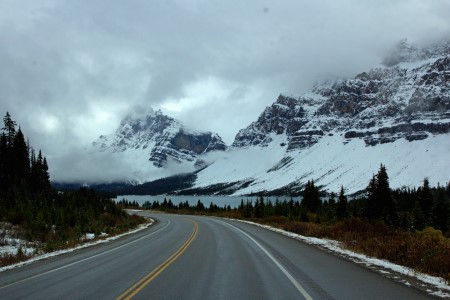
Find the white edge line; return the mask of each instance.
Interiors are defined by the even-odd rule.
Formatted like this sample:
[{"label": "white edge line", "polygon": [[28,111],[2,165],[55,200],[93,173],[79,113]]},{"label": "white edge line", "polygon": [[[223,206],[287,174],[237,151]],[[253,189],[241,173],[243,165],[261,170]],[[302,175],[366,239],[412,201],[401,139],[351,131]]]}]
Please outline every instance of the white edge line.
[{"label": "white edge line", "polygon": [[[37,274],[18,281],[13,282],[4,286],[1,286],[0,289],[1,289],[26,281],[46,275],[69,267],[83,262],[94,258],[117,250],[146,238],[155,234],[166,227],[171,224],[169,219],[167,224],[153,232],[149,234],[129,242],[122,245],[100,253],[94,255],[68,264],[48,271],[46,272]],[[72,249],[67,249],[69,251],[56,254],[55,256],[66,253],[72,252],[79,249],[88,247],[97,244],[93,244],[83,247],[79,247]],[[131,231],[121,235],[113,237],[116,239],[122,236],[130,234],[149,227],[148,227],[143,227],[138,230]],[[28,263],[30,264],[36,261],[48,258],[53,256],[43,257]]]},{"label": "white edge line", "polygon": [[135,233],[147,228],[154,223],[153,219],[149,218],[151,222],[144,224],[142,224],[136,228],[127,232],[92,242],[84,243],[73,248],[64,249],[51,252],[43,254],[15,264],[5,266],[0,268],[0,273],[9,270],[25,266],[33,263],[38,261],[50,258],[82,249],[112,241],[127,235]]},{"label": "white edge line", "polygon": [[302,295],[305,299],[309,300],[313,300],[313,299],[306,291],[295,279],[268,251],[258,242],[249,235],[240,229],[226,222],[220,221],[219,222],[226,224],[231,227],[238,231],[244,235],[263,251],[263,253],[267,255],[272,261],[282,272],[290,281]]},{"label": "white edge line", "polygon": [[354,252],[341,248],[340,242],[334,240],[309,237],[304,236],[283,230],[278,228],[249,221],[229,218],[226,219],[252,225],[263,228],[306,243],[311,245],[315,245],[323,247],[335,253],[345,256],[355,263],[360,264],[364,264],[367,266],[374,266],[386,268],[398,273],[415,278],[438,289],[440,292],[430,292],[430,294],[443,298],[450,297],[450,287],[443,278],[430,275],[418,272],[410,268],[392,263],[388,261],[375,258]]}]

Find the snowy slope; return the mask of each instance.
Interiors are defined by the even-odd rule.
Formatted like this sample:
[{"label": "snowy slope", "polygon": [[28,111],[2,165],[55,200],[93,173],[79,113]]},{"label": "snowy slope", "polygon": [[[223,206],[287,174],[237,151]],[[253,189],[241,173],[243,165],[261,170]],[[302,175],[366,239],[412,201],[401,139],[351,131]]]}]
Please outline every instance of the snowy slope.
[{"label": "snowy slope", "polygon": [[[441,134],[423,140],[410,142],[405,139],[399,139],[391,143],[382,144],[375,147],[367,146],[362,139],[352,139],[348,144],[342,135],[326,136],[310,148],[282,154],[282,147],[278,147],[277,152],[269,147],[261,147],[255,146],[244,149],[231,149],[224,158],[217,161],[199,173],[195,187],[199,188],[226,182],[253,181],[247,188],[236,190],[235,195],[255,193],[265,191],[272,191],[291,185],[292,190],[299,189],[308,180],[314,179],[316,184],[324,186],[329,191],[338,192],[342,184],[348,193],[353,193],[363,189],[367,186],[373,174],[376,174],[381,163],[386,166],[390,180],[391,187],[418,186],[422,184],[424,177],[428,177],[432,185],[447,183],[450,179],[450,134]],[[286,162],[276,167],[282,159]]]}]

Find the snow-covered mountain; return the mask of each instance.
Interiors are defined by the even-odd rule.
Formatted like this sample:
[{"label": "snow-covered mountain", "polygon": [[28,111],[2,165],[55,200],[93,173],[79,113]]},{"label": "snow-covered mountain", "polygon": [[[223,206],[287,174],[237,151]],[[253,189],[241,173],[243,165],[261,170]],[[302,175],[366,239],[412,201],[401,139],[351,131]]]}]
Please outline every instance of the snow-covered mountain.
[{"label": "snow-covered mountain", "polygon": [[210,132],[199,132],[185,127],[178,121],[164,114],[159,110],[150,109],[145,113],[125,117],[114,134],[102,135],[91,144],[96,151],[104,152],[118,157],[136,170],[133,175],[129,177],[131,181],[142,182],[171,175],[178,172],[191,172],[206,165],[201,157],[207,153],[214,151],[225,151],[227,147],[218,134]]},{"label": "snow-covered mountain", "polygon": [[364,189],[381,164],[386,165],[392,187],[420,186],[425,176],[434,184],[446,184],[450,179],[450,42],[420,49],[403,41],[384,61],[384,65],[358,75],[354,78],[315,86],[310,92],[298,97],[280,95],[275,103],[265,109],[258,119],[237,134],[234,142],[224,156],[197,174],[197,179],[192,191],[244,194],[275,191],[291,191],[300,189],[307,180],[314,179],[316,183],[336,193],[342,184],[349,193]]}]

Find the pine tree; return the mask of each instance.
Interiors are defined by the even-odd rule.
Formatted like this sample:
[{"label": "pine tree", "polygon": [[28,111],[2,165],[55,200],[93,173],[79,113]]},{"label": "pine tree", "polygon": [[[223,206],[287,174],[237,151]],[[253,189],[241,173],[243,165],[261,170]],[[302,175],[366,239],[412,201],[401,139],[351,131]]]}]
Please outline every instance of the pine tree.
[{"label": "pine tree", "polygon": [[30,172],[30,162],[28,148],[27,144],[26,144],[24,136],[20,127],[15,136],[12,151],[12,161],[15,180],[18,181],[26,179]]},{"label": "pine tree", "polygon": [[431,226],[433,222],[432,219],[432,210],[434,205],[433,196],[430,189],[429,185],[429,181],[428,178],[425,178],[423,184],[423,185],[419,191],[419,204],[424,216],[425,226]]},{"label": "pine tree", "polygon": [[265,207],[264,198],[262,194],[261,194],[259,198],[255,200],[254,212],[254,216],[257,218],[262,218],[264,217],[264,213]]},{"label": "pine tree", "polygon": [[7,151],[8,153],[6,135],[2,132],[0,136],[0,193],[6,191],[7,189],[8,182],[7,165]]},{"label": "pine tree", "polygon": [[14,138],[16,133],[15,125],[16,127],[17,123],[14,121],[13,121],[8,111],[6,114],[4,118],[3,117],[4,123],[4,128],[1,129],[4,130],[6,134],[7,143],[8,147],[12,147]]},{"label": "pine tree", "polygon": [[450,205],[448,199],[446,199],[445,190],[442,188],[438,187],[438,195],[436,204],[433,209],[433,223],[435,228],[441,230],[445,233],[449,230],[450,212]]},{"label": "pine tree", "polygon": [[343,186],[341,186],[340,195],[339,193],[339,198],[337,206],[337,215],[338,219],[344,219],[346,218],[348,214],[348,210],[347,205],[348,203],[347,198],[345,195]]},{"label": "pine tree", "polygon": [[381,212],[378,211],[379,208],[376,201],[376,190],[377,184],[375,175],[373,175],[372,178],[369,183],[368,187],[366,188],[367,194],[367,199],[366,216],[367,216],[369,220],[373,220],[377,219],[381,216]]},{"label": "pine tree", "polygon": [[314,186],[314,181],[312,180],[307,182],[304,189],[303,194],[303,198],[301,204],[302,208],[309,212],[316,213],[318,213],[321,207],[320,192],[318,188]]},{"label": "pine tree", "polygon": [[367,201],[366,214],[369,220],[381,220],[390,225],[398,225],[399,221],[399,215],[398,206],[395,199],[392,197],[391,190],[389,186],[389,178],[385,166],[381,164],[380,168],[376,176],[373,176],[367,188]]},{"label": "pine tree", "polygon": [[2,157],[1,162],[1,172],[0,176],[2,176],[2,190],[7,191],[13,182],[14,173],[13,158],[13,145],[16,132],[16,128],[15,127],[17,123],[13,121],[8,111],[3,119],[4,123],[4,127],[2,128],[1,149],[1,153]]},{"label": "pine tree", "polygon": [[333,221],[334,221],[337,216],[337,207],[335,197],[336,199],[336,194],[333,192],[331,192],[328,202],[327,209],[326,207],[327,216],[328,220]]}]

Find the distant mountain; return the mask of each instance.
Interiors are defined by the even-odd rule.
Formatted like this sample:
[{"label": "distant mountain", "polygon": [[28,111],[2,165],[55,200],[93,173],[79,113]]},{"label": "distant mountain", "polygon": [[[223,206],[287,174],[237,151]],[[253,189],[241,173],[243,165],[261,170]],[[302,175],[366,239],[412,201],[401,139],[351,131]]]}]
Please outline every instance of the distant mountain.
[{"label": "distant mountain", "polygon": [[131,178],[139,182],[143,182],[162,177],[161,174],[169,174],[171,173],[157,172],[153,177],[149,176],[151,170],[160,169],[166,169],[174,166],[179,170],[184,170],[184,172],[191,172],[200,168],[205,167],[205,162],[201,159],[202,155],[214,151],[225,151],[227,147],[218,134],[210,132],[199,132],[185,127],[178,121],[170,117],[165,115],[159,110],[151,109],[146,113],[135,116],[128,116],[122,121],[115,133],[108,135],[102,135],[91,144],[96,151],[105,152],[120,157],[125,161],[135,167],[136,171]]},{"label": "distant mountain", "polygon": [[285,193],[299,190],[307,180],[314,179],[319,185],[337,192],[341,184],[350,192],[355,192],[366,187],[373,173],[377,171],[381,163],[385,164],[394,187],[409,186],[419,186],[424,177],[428,176],[431,182],[444,184],[450,180],[450,42],[443,43],[421,49],[404,41],[383,61],[384,65],[359,74],[355,78],[315,86],[310,92],[298,97],[280,95],[275,103],[265,109],[256,121],[238,133],[225,158],[217,161],[198,173],[195,185],[185,193],[206,191],[221,194],[246,194],[262,192]]}]

